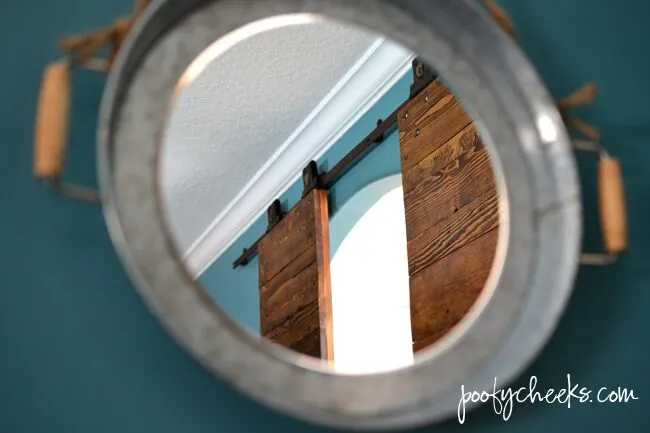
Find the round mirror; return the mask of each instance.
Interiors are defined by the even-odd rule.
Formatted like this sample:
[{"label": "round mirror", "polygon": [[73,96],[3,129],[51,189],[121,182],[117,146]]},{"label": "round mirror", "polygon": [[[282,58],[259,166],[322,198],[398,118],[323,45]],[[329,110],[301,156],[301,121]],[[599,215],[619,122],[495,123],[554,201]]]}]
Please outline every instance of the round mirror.
[{"label": "round mirror", "polygon": [[415,355],[448,334],[471,309],[483,289],[492,265],[497,243],[499,202],[489,155],[470,116],[437,74],[402,46],[382,36],[311,15],[286,15],[259,22],[232,34],[230,45],[220,39],[199,56],[180,79],[177,95],[170,105],[167,126],[159,152],[159,183],[170,234],[190,273],[214,303],[254,335],[323,362],[321,366],[339,373],[375,373],[412,365]]},{"label": "round mirror", "polygon": [[262,0],[250,2],[212,1],[200,8],[171,0],[153,6],[140,23],[109,82],[102,112],[102,187],[107,218],[115,242],[140,291],[167,328],[200,362],[245,392],[279,410],[327,425],[374,429],[417,425],[456,415],[462,401],[461,388],[489,390],[496,376],[504,386],[533,359],[552,331],[568,296],[577,263],[580,234],[578,190],[568,138],[551,99],[522,53],[470,1],[406,2]]}]

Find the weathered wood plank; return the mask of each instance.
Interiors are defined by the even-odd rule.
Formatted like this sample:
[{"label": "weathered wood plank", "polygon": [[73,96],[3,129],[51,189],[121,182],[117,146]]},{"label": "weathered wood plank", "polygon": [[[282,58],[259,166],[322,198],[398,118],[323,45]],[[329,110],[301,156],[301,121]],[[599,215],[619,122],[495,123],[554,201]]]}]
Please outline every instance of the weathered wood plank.
[{"label": "weathered wood plank", "polygon": [[[418,236],[432,226],[457,212],[487,192],[495,190],[494,176],[489,156],[481,141],[474,141],[474,146],[461,153],[457,158],[438,171],[432,172],[421,171],[420,181],[409,191],[405,195],[405,210],[407,225],[407,238],[411,240]],[[446,144],[442,151],[451,154],[458,151],[448,149]],[[450,142],[450,147],[455,143]]]},{"label": "weathered wood plank", "polygon": [[411,278],[410,287],[411,325],[415,351],[422,350],[443,336],[456,326],[471,309],[483,289],[492,267],[499,231],[494,229],[419,272]]},{"label": "weathered wood plank", "polygon": [[301,338],[299,340],[292,342],[289,348],[299,353],[318,358],[322,358],[321,349],[321,337],[319,328],[314,330],[307,333]]},{"label": "weathered wood plank", "polygon": [[418,119],[414,121],[415,128],[400,130],[400,144],[402,163],[402,171],[407,172],[427,156],[451,139],[471,123],[471,119],[458,100],[449,93],[434,104]]},{"label": "weathered wood plank", "polygon": [[399,115],[400,144],[409,265],[412,333],[415,351],[428,347],[446,334],[469,312],[480,294],[491,270],[498,236],[498,199],[490,157],[470,117],[461,104],[440,81],[435,81],[424,91],[425,97],[418,96],[403,107],[401,112],[409,114],[408,118]]},{"label": "weathered wood plank", "polygon": [[315,231],[316,265],[318,273],[318,291],[320,334],[320,354],[322,359],[334,362],[333,325],[333,312],[331,286],[330,270],[329,212],[327,191],[323,190],[314,190]]},{"label": "weathered wood plank", "polygon": [[289,263],[309,247],[314,244],[315,228],[314,205],[314,194],[309,194],[300,201],[273,229],[262,238],[258,246],[260,275],[260,284],[264,285],[272,279]]},{"label": "weathered wood plank", "polygon": [[403,187],[404,193],[409,192],[421,183],[431,177],[456,160],[463,154],[469,152],[475,152],[484,147],[473,122],[465,127],[462,131],[438,149],[434,151],[409,170],[403,172]]},{"label": "weathered wood plank", "polygon": [[273,298],[282,294],[285,285],[307,268],[313,265],[316,260],[316,256],[315,245],[311,245],[297,256],[288,262],[284,268],[270,281],[265,284],[260,284],[260,301],[265,304],[273,302]]},{"label": "weathered wood plank", "polygon": [[471,242],[489,231],[498,227],[499,220],[498,209],[498,197],[496,191],[490,190],[466,206],[462,207],[458,212],[425,231],[407,243],[409,262],[409,274],[413,276],[431,264],[466,246]]},{"label": "weathered wood plank", "polygon": [[428,87],[415,97],[406,103],[401,109],[398,115],[398,128],[401,135],[409,132],[421,125],[421,119],[424,114],[442,99],[450,94],[448,89],[444,86],[440,80],[436,80],[428,86]]},{"label": "weathered wood plank", "polygon": [[320,326],[318,320],[319,308],[317,298],[312,302],[306,304],[292,315],[284,322],[276,326],[262,336],[285,347],[296,350],[296,347],[304,346],[304,341],[307,336],[315,333],[315,337],[307,339],[314,345],[300,351],[301,353],[316,357],[321,359]]},{"label": "weathered wood plank", "polygon": [[329,232],[327,192],[323,190],[314,190],[305,197],[285,216],[283,220],[261,239],[258,248],[259,253],[260,297],[260,320],[262,336],[286,347],[307,355],[333,360],[331,296],[329,273]]},{"label": "weathered wood plank", "polygon": [[[288,320],[307,304],[318,301],[318,270],[314,259],[307,267],[294,266],[295,261],[286,268],[293,272],[280,274],[266,285],[261,288],[260,309],[262,333],[266,333]],[[315,251],[312,247],[311,252]]]}]

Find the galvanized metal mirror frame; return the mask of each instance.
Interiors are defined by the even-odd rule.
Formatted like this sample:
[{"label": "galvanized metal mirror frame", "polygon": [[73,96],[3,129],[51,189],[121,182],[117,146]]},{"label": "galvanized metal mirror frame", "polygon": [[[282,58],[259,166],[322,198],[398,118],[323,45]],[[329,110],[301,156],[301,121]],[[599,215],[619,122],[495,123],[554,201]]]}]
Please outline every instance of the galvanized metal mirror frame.
[{"label": "galvanized metal mirror frame", "polygon": [[[529,61],[471,0],[246,0],[169,0],[152,5],[135,27],[109,79],[101,113],[99,166],[102,197],[109,229],[120,255],[143,298],[177,341],[208,369],[254,399],[289,414],[326,425],[353,428],[392,428],[422,425],[456,414],[462,384],[468,389],[490,389],[496,375],[502,384],[520,374],[548,340],[569,297],[578,263],[581,234],[580,192],[569,139],[551,97]],[[414,51],[437,70],[473,116],[493,159],[500,198],[501,230],[496,260],[487,287],[474,310],[451,333],[408,369],[379,375],[339,376],[315,369],[287,350],[253,338],[231,321],[190,278],[174,247],[158,200],[157,153],[166,121],[168,106],[178,80],[193,59],[222,35],[247,24],[273,15],[309,12],[352,24],[386,35]]]}]

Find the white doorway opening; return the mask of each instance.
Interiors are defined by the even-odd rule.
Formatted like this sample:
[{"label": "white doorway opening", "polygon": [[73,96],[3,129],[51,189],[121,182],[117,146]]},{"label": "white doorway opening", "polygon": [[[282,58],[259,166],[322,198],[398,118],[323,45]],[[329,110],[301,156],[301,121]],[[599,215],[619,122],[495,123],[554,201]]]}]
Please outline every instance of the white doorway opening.
[{"label": "white doorway opening", "polygon": [[[408,266],[403,194],[400,175],[399,183],[388,188],[379,197],[359,218],[342,240],[331,261],[331,284],[333,319],[335,371],[346,374],[367,374],[394,370],[413,364],[413,355],[410,313]],[[364,193],[369,187],[352,197],[350,201],[365,200]],[[367,193],[376,195],[376,189]]]}]

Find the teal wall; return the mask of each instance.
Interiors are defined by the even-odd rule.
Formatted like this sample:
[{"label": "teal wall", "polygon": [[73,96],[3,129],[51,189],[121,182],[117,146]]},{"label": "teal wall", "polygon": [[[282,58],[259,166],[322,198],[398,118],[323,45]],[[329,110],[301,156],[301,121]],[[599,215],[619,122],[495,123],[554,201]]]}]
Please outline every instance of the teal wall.
[{"label": "teal wall", "polygon": [[[328,431],[277,415],[244,398],[207,373],[172,342],[138,298],[117,259],[98,208],[57,198],[32,180],[31,169],[33,116],[42,67],[56,56],[54,40],[61,34],[99,26],[130,7],[130,1],[80,0],[38,1],[5,2],[0,13],[0,37],[5,59],[0,75],[0,360],[0,433],[170,433],[247,432],[270,431],[317,433]],[[583,114],[600,126],[609,149],[622,159],[629,198],[631,251],[613,268],[582,268],[568,310],[550,344],[523,377],[538,374],[543,388],[562,386],[566,372],[585,386],[633,387],[642,400],[624,405],[585,405],[568,408],[541,404],[518,406],[507,424],[492,414],[489,406],[469,414],[465,426],[454,421],[420,431],[531,432],[649,432],[650,418],[645,403],[650,392],[650,315],[650,224],[650,178],[647,174],[650,155],[650,61],[648,53],[650,3],[644,0],[612,1],[604,0],[503,0],[518,24],[523,43],[555,96],[562,96],[591,78],[601,87],[600,101]],[[93,147],[96,114],[102,80],[79,76],[76,93],[70,177],[84,183],[94,184]],[[595,180],[584,177],[586,209],[595,210]],[[587,240],[597,245],[596,218],[592,212],[587,218]],[[590,160],[580,161],[587,175],[594,169]]]},{"label": "teal wall", "polygon": [[[246,266],[233,269],[232,264],[241,253],[263,235],[268,225],[265,213],[240,237],[200,276],[199,280],[205,289],[222,308],[241,324],[245,325],[254,334],[259,335],[259,278],[257,257]],[[400,172],[399,135],[396,130],[372,152],[350,171],[329,191],[330,225],[332,244],[331,252],[334,254],[345,232],[350,229],[351,219],[336,218],[337,212],[344,206],[353,206],[359,209],[368,208],[377,197],[372,194],[355,198],[355,203],[348,203],[349,199],[367,185],[377,180]],[[407,99],[412,81],[412,73],[407,73],[317,161],[320,170],[326,170],[334,165],[375,128],[378,119],[387,117]],[[285,210],[289,209],[300,200],[303,190],[302,180],[299,180],[285,193],[279,198]]]}]

